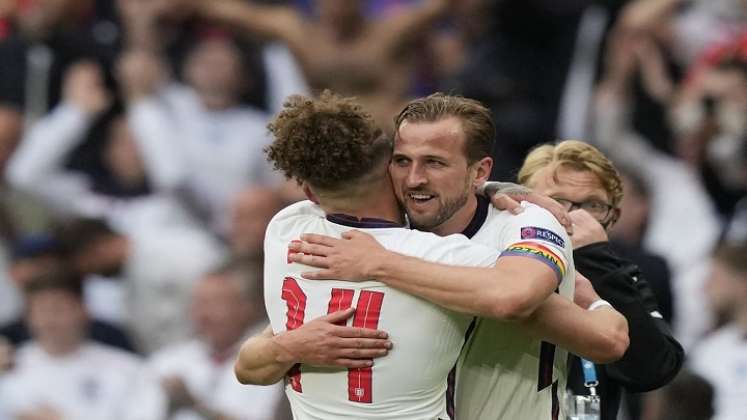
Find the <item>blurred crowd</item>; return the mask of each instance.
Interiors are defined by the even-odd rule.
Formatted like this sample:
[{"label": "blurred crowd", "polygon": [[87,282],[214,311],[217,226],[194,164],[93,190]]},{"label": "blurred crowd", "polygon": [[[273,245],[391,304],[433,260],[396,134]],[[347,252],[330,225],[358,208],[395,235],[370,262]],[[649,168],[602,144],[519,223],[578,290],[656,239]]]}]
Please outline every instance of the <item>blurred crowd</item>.
[{"label": "blurred crowd", "polygon": [[[630,400],[623,417],[630,420],[697,419],[747,419],[747,148],[747,0],[0,0],[0,420],[215,419],[281,419],[289,416],[280,387],[242,387],[233,379],[233,358],[240,342],[266,325],[262,297],[262,247],[265,226],[278,209],[304,197],[297,186],[281,178],[266,162],[263,149],[271,141],[265,125],[289,95],[316,93],[326,88],[358,97],[385,130],[391,130],[394,116],[408,99],[439,90],[478,99],[491,108],[497,127],[494,179],[510,181],[533,145],[574,137],[595,144],[614,161],[626,179],[622,215],[612,235],[622,253],[640,265],[656,292],[662,313],[688,351],[690,371],[656,394]],[[677,409],[693,417],[671,416]]]}]

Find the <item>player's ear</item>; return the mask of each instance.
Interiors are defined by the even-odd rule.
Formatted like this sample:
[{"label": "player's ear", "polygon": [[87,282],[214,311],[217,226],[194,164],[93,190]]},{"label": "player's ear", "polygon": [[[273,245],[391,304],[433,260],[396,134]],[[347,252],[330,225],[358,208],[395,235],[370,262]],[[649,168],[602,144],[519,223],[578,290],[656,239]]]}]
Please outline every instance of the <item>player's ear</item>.
[{"label": "player's ear", "polygon": [[480,186],[487,182],[490,176],[492,169],[493,163],[493,159],[490,157],[485,157],[477,161],[472,164],[472,167],[475,172],[474,177],[473,184],[476,188]]},{"label": "player's ear", "polygon": [[303,191],[307,198],[314,203],[318,205],[319,201],[317,197],[312,190],[310,186],[306,183],[305,182],[302,186]]}]

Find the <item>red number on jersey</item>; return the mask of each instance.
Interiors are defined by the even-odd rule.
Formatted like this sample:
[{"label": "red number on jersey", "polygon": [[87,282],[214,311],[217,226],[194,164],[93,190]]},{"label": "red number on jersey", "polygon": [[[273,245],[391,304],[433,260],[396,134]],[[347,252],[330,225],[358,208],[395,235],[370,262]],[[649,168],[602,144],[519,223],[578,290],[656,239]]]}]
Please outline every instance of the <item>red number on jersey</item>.
[{"label": "red number on jersey", "polygon": [[[283,284],[281,298],[287,302],[287,316],[286,329],[290,331],[299,327],[303,324],[305,315],[306,301],[307,297],[294,279],[290,277],[285,277]],[[301,380],[300,365],[296,364],[288,371],[289,380],[293,389],[298,392],[302,392]]]},{"label": "red number on jersey", "polygon": [[[383,302],[384,293],[363,290],[357,300],[356,312],[353,319],[353,327],[374,329],[378,328],[378,323]],[[293,278],[286,277],[283,284],[282,298],[287,304],[287,318],[286,327],[288,331],[299,327],[303,324],[306,304],[306,296]],[[372,367],[364,368],[348,369],[348,397],[350,401],[365,403],[372,403]],[[328,307],[328,314],[351,307],[354,290],[335,288],[331,290],[331,295]],[[301,381],[300,365],[296,365],[288,373],[290,382],[293,389],[298,392],[302,392]],[[344,321],[339,324],[344,326]]]},{"label": "red number on jersey", "polygon": [[[384,293],[367,291],[361,291],[353,320],[353,327],[373,329],[377,328],[383,301]],[[348,369],[348,397],[350,401],[365,403],[372,403],[372,367]]]}]

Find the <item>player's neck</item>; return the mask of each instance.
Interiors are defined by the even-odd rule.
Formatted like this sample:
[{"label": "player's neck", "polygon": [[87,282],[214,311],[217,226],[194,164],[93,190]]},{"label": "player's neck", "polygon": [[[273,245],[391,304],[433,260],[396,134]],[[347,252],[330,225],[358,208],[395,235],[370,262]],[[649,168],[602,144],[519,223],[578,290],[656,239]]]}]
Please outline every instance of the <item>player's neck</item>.
[{"label": "player's neck", "polygon": [[362,188],[343,195],[329,195],[320,192],[317,196],[321,208],[328,214],[342,214],[360,219],[378,219],[390,221],[399,224],[404,224],[404,216],[393,190],[392,184],[387,176]]},{"label": "player's neck", "polygon": [[328,203],[320,202],[320,205],[326,214],[342,214],[360,219],[368,218],[385,220],[400,224],[404,222],[402,213],[394,195],[391,195],[391,199],[378,196],[365,200],[352,200],[344,202],[336,202]]},{"label": "player's neck", "polygon": [[458,210],[446,221],[432,230],[432,232],[440,236],[461,233],[467,228],[474,217],[477,210],[478,204],[477,198],[474,194],[470,194],[465,205]]}]

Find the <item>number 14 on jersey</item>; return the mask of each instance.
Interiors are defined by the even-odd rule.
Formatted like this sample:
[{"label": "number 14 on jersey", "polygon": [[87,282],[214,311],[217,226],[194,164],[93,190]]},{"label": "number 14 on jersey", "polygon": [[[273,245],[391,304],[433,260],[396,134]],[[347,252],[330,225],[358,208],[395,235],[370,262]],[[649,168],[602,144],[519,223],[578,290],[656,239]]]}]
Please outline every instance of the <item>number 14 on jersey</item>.
[{"label": "number 14 on jersey", "polygon": [[[286,330],[292,330],[300,327],[304,322],[307,297],[294,278],[286,277],[283,283],[281,298],[287,303],[287,313]],[[352,326],[360,328],[377,329],[384,296],[382,292],[369,291],[363,290],[358,297],[355,314],[353,318]],[[348,369],[348,399],[353,402],[366,403],[372,403],[372,386],[373,380],[372,367]],[[332,288],[327,314],[346,309],[351,307],[355,291],[351,289]],[[288,373],[290,385],[297,392],[302,392],[300,365],[296,365]]]}]

